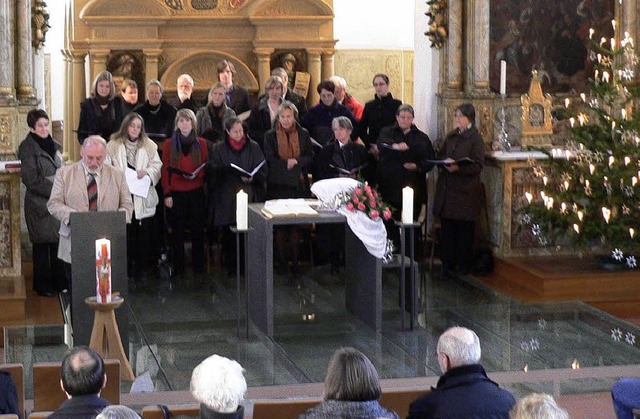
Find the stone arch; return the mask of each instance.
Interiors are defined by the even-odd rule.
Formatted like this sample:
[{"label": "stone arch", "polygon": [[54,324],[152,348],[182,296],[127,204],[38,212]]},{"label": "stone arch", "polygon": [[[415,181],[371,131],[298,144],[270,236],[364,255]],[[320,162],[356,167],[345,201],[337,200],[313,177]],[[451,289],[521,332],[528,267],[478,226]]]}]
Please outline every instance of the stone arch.
[{"label": "stone arch", "polygon": [[217,63],[224,59],[234,64],[236,71],[234,78],[234,82],[246,88],[251,92],[257,92],[259,89],[259,83],[249,67],[239,58],[225,52],[214,50],[208,51],[200,51],[189,55],[180,60],[173,63],[165,70],[160,80],[163,86],[169,91],[175,91],[176,80],[180,74],[187,73],[193,77],[196,91],[207,91],[213,83],[217,81]]}]

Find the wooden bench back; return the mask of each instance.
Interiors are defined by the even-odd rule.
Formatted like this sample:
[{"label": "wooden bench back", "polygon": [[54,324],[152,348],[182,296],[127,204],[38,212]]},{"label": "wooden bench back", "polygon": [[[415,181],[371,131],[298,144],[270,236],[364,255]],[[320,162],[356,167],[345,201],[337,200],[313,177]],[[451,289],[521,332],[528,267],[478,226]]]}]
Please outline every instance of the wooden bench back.
[{"label": "wooden bench back", "polygon": [[25,395],[24,390],[24,373],[23,364],[0,364],[0,370],[7,371],[11,376],[16,386],[18,400],[19,412],[21,417],[24,418],[25,411],[24,408]]},{"label": "wooden bench back", "polygon": [[429,390],[422,389],[418,390],[412,389],[410,390],[402,390],[384,391],[381,396],[379,401],[382,406],[389,410],[395,411],[400,418],[407,418],[409,411],[409,406],[413,401],[427,393]]},{"label": "wooden bench back", "polygon": [[[178,404],[176,405],[163,405],[169,410],[169,417],[181,416],[198,417],[200,413],[200,404]],[[143,419],[164,419],[164,414],[162,408],[158,405],[151,405],[143,407],[142,414]]]},{"label": "wooden bench back", "polygon": [[29,419],[42,419],[46,418],[52,414],[53,414],[53,411],[48,411],[40,412],[42,411],[37,412],[33,411],[35,412],[31,412],[29,416]]},{"label": "wooden bench back", "polygon": [[[60,386],[60,380],[61,362],[47,362],[33,364],[34,407],[34,411],[42,412],[47,411],[55,411],[67,399],[66,395]],[[105,398],[112,404],[120,404],[120,392],[121,388],[120,377],[120,361],[116,359],[105,360],[105,369],[107,377],[107,384],[101,393],[101,397]]]},{"label": "wooden bench back", "polygon": [[253,413],[253,419],[269,419],[273,418],[286,419],[297,419],[299,415],[308,409],[322,402],[319,400],[279,400],[277,401],[258,401],[254,402]]}]

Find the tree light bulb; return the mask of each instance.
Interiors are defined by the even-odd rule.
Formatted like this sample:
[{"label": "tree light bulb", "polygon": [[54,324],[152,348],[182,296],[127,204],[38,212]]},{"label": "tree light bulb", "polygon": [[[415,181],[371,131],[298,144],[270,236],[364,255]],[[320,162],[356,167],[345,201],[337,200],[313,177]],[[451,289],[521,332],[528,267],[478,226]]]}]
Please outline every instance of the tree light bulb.
[{"label": "tree light bulb", "polygon": [[624,162],[625,166],[629,166],[628,165],[631,161],[630,157],[626,156],[624,158]]},{"label": "tree light bulb", "polygon": [[583,219],[584,214],[583,213],[582,211],[578,211],[577,213],[579,221],[582,221]]},{"label": "tree light bulb", "polygon": [[533,197],[533,196],[530,192],[526,192],[525,194],[525,198],[526,198],[529,204],[531,204]]},{"label": "tree light bulb", "polygon": [[629,234],[632,239],[633,239],[635,234],[635,230],[633,228],[629,228]]},{"label": "tree light bulb", "polygon": [[609,223],[611,212],[611,210],[605,207],[602,207],[601,211],[604,219],[607,224]]},{"label": "tree light bulb", "polygon": [[609,167],[610,167],[614,164],[615,160],[614,156],[609,156],[609,164],[608,162]]},{"label": "tree light bulb", "polygon": [[579,234],[580,233],[580,229],[578,224],[573,224],[573,228],[575,231],[575,232]]}]

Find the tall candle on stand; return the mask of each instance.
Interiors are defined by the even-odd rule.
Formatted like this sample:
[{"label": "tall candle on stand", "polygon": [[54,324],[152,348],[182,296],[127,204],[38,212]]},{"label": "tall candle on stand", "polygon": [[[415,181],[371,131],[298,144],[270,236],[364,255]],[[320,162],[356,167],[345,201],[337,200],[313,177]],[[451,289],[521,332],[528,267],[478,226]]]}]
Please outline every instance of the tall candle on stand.
[{"label": "tall candle on stand", "polygon": [[236,226],[238,230],[248,230],[248,195],[242,189],[237,193],[236,200]]},{"label": "tall candle on stand", "polygon": [[402,191],[402,210],[401,221],[405,224],[409,224],[413,223],[413,208],[414,192],[411,187],[405,187]]},{"label": "tall candle on stand", "polygon": [[501,60],[500,65],[500,92],[501,96],[506,94],[506,62],[505,60]]},{"label": "tall candle on stand", "polygon": [[95,243],[96,265],[96,287],[97,303],[107,303],[112,301],[111,282],[111,255],[110,240],[106,239],[98,239]]}]

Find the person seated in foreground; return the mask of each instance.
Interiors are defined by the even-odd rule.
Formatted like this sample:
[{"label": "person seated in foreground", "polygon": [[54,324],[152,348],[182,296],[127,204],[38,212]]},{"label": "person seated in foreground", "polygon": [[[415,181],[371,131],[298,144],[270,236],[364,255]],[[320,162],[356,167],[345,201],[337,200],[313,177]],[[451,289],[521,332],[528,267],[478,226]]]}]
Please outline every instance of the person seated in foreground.
[{"label": "person seated in foreground", "polygon": [[191,394],[200,404],[200,418],[207,419],[218,419],[222,418],[233,419],[242,419],[244,415],[244,408],[241,404],[248,386],[243,375],[244,370],[238,362],[218,355],[212,355],[195,367],[192,374],[190,385]]},{"label": "person seated in foreground", "polygon": [[96,351],[84,346],[79,346],[71,349],[64,356],[61,368],[61,386],[68,399],[48,418],[57,419],[61,418],[94,419],[109,403],[106,399],[100,397],[100,392],[106,386],[107,378],[103,359]]},{"label": "person seated in foreground", "polygon": [[446,330],[440,337],[437,344],[437,355],[438,363],[443,373],[435,387],[431,391],[415,400],[410,406],[408,419],[424,418],[489,418],[494,419],[501,418],[508,419],[510,409],[514,406],[515,402],[513,395],[488,378],[484,369],[479,363],[481,355],[479,339],[475,332],[463,327],[453,327]]},{"label": "person seated in foreground", "polygon": [[618,419],[634,419],[633,409],[637,409],[640,408],[640,379],[634,378],[622,378],[613,385],[611,393],[614,410]]},{"label": "person seated in foreground", "polygon": [[111,405],[103,409],[101,413],[96,416],[96,419],[140,419],[140,415],[132,409],[126,406],[122,405]]},{"label": "person seated in foreground", "polygon": [[377,372],[370,360],[361,352],[351,347],[338,349],[333,355],[329,363],[324,384],[324,401],[302,413],[299,417],[300,419],[323,418],[398,418],[397,414],[382,407],[378,400],[382,393]]},{"label": "person seated in foreground", "polygon": [[536,393],[532,393],[519,400],[510,412],[510,419],[569,419],[569,415],[565,410],[558,406],[556,402],[551,395]]}]

